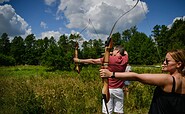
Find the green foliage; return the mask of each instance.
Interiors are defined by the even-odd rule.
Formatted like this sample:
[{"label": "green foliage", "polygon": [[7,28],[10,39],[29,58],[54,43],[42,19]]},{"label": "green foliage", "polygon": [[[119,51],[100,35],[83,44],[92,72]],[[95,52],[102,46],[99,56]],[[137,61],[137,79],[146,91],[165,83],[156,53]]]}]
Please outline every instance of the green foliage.
[{"label": "green foliage", "polygon": [[16,65],[19,65],[24,63],[25,62],[24,59],[25,49],[24,42],[23,38],[19,36],[20,37],[16,37],[12,40],[11,45],[10,54],[11,52],[12,58],[13,56],[16,62]]},{"label": "green foliage", "polygon": [[[49,38],[45,37],[44,39],[37,39],[32,33],[24,38],[15,36],[10,42],[8,35],[9,34],[3,33],[0,38],[0,53],[7,56],[12,56],[15,60],[16,65],[25,65],[23,64],[32,65],[44,65],[55,70],[71,70],[73,65],[73,60],[75,43],[77,42],[80,44],[79,53],[79,58],[98,58],[102,57],[102,53],[104,52],[104,42],[100,39],[91,39],[88,41],[82,41],[85,39],[79,34],[71,34],[68,36],[64,35],[64,34],[60,36],[57,42],[54,37]],[[122,45],[127,51],[129,55],[129,63],[137,65],[150,65],[158,63],[161,63],[167,51],[173,49],[185,49],[185,21],[181,20],[176,20],[170,28],[164,25],[158,25],[154,26],[151,36],[146,36],[146,34],[137,31],[137,27],[135,26],[120,33],[118,32],[112,35],[113,42],[113,46],[118,45]],[[5,64],[10,66],[12,64]]]},{"label": "green foliage", "polygon": [[74,63],[70,60],[72,60],[74,48],[65,48],[68,47],[74,47],[74,42],[71,41],[71,43],[67,37],[63,35],[64,36],[61,36],[57,44],[55,41],[49,45],[48,49],[44,52],[42,54],[42,63],[40,64],[47,66],[52,69],[55,70],[57,69],[62,70],[71,70],[71,64]]},{"label": "green foliage", "polygon": [[92,40],[91,39],[88,41],[83,42],[82,46],[83,48],[81,52],[82,52],[82,58],[100,58],[103,51],[103,44],[101,39],[97,40],[96,39]]},{"label": "green foliage", "polygon": [[135,32],[131,37],[129,42],[125,45],[127,51],[129,55],[129,63],[134,64],[140,64],[151,65],[155,63],[157,63],[157,57],[159,56],[156,56],[157,54],[156,48],[154,48],[154,42],[150,39],[144,34],[143,33]]},{"label": "green foliage", "polygon": [[118,31],[116,34],[115,32],[112,36],[113,42],[113,46],[121,45],[121,40],[122,42],[121,37],[121,35]]},{"label": "green foliage", "polygon": [[4,55],[2,54],[0,54],[0,66],[11,66],[15,65],[15,59],[13,57]]},{"label": "green foliage", "polygon": [[36,55],[36,50],[35,52],[36,44],[35,46],[36,39],[34,35],[35,34],[31,34],[26,37],[24,43],[25,41],[25,55],[24,56],[25,64],[32,65],[37,65],[38,63],[38,62],[35,55]]},{"label": "green foliage", "polygon": [[10,51],[10,41],[7,33],[3,33],[1,37],[0,38],[0,54],[9,55]]},{"label": "green foliage", "polygon": [[157,25],[152,29],[155,29],[151,32],[154,34],[150,35],[155,39],[157,47],[158,47],[160,55],[163,57],[165,56],[165,54],[168,50],[177,49],[185,49],[185,21],[181,20],[176,20],[171,27],[171,28],[166,27],[168,26],[163,25],[159,26],[161,25]]}]

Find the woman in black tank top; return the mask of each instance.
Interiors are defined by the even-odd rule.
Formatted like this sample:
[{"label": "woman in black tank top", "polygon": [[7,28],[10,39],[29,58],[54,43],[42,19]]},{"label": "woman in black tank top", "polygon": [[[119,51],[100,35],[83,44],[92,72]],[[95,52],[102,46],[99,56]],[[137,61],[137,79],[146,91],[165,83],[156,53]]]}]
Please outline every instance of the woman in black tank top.
[{"label": "woman in black tank top", "polygon": [[172,50],[167,53],[164,61],[162,67],[162,71],[166,72],[170,72],[167,74],[140,74],[132,72],[119,72],[113,73],[109,71],[106,69],[101,69],[100,72],[100,76],[103,78],[107,77],[112,77],[112,74],[115,74],[114,78],[119,78],[125,80],[137,81],[141,82],[145,84],[154,85],[156,86],[153,97],[149,112],[149,114],[185,114],[185,50]]}]

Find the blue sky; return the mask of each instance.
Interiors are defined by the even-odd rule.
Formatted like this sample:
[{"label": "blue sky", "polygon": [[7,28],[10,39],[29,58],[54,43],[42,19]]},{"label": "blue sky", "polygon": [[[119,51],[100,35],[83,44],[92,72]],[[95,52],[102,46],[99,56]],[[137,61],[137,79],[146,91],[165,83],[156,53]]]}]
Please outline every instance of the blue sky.
[{"label": "blue sky", "polygon": [[[0,34],[6,32],[10,37],[19,36],[24,37],[31,33],[35,34],[36,38],[41,38],[54,36],[54,38],[58,39],[60,35],[65,34],[67,35],[71,33],[78,33],[85,27],[87,27],[85,31],[83,31],[82,35],[86,40],[93,39],[102,38],[100,39],[105,40],[109,34],[113,24],[119,16],[133,7],[137,0],[0,0]],[[131,27],[135,25],[138,27],[138,31],[143,32],[149,36],[155,25],[165,25],[167,26],[173,23],[173,20],[178,17],[182,17],[185,16],[185,0],[140,0],[137,6],[130,12],[121,18],[115,28],[114,32],[120,32]]]},{"label": "blue sky", "polygon": [[138,24],[139,30],[147,34],[148,35],[150,35],[152,30],[153,30],[153,27],[158,24],[159,25],[165,25],[167,26],[173,23],[173,20],[178,17],[182,17],[185,16],[185,0],[145,0],[146,4],[147,3],[149,10],[149,11],[146,16],[146,20],[145,18],[141,23]]}]

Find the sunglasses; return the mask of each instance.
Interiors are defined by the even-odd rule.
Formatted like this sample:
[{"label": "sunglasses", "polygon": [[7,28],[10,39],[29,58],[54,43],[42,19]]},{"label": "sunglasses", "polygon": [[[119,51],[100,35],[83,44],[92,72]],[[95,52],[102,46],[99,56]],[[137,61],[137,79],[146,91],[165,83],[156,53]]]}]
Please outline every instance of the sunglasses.
[{"label": "sunglasses", "polygon": [[[166,65],[168,65],[170,60],[168,60],[165,58],[163,62],[165,61]],[[175,62],[177,61],[172,61]]]},{"label": "sunglasses", "polygon": [[167,66],[169,64],[169,60],[165,59],[164,60]]}]

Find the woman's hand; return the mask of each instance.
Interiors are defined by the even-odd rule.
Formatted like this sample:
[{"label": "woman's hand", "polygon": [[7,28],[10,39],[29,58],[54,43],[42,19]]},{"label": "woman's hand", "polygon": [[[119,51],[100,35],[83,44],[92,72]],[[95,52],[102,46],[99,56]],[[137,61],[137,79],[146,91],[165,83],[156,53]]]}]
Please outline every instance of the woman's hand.
[{"label": "woman's hand", "polygon": [[100,76],[103,78],[108,78],[112,76],[112,72],[111,72],[107,69],[101,69],[99,70],[100,72]]},{"label": "woman's hand", "polygon": [[74,62],[77,62],[75,63],[79,62],[79,59],[78,58],[73,58]]}]

